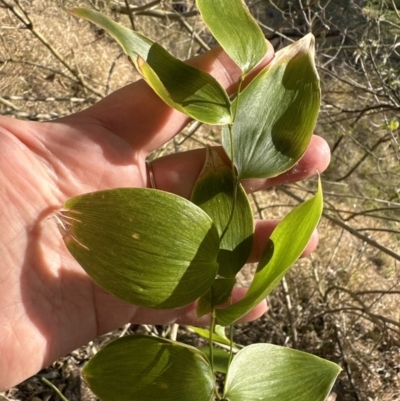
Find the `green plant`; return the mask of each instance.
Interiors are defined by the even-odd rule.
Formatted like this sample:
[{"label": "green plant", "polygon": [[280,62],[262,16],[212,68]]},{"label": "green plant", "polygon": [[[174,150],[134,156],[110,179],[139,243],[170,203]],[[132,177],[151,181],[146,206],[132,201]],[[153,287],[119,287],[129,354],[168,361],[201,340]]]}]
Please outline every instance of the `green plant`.
[{"label": "green plant", "polygon": [[[319,80],[314,63],[314,37],[310,34],[276,54],[275,59],[242,90],[243,79],[260,63],[268,49],[262,33],[241,0],[197,0],[197,5],[205,22],[217,40],[242,71],[236,96],[232,101],[223,88],[211,76],[176,59],[158,44],[138,33],[124,28],[103,15],[91,10],[75,9],[74,13],[101,26],[117,40],[142,76],[165,103],[199,121],[222,126],[222,144],[233,165],[228,168],[215,149],[208,149],[205,164],[194,188],[190,201],[156,189],[120,188],[81,195],[67,200],[58,215],[59,226],[68,250],[96,283],[119,298],[139,306],[158,309],[178,308],[198,300],[197,312],[199,316],[210,313],[210,330],[193,329],[210,339],[207,351],[162,338],[135,335],[124,337],[111,343],[94,356],[84,369],[84,377],[91,389],[103,400],[199,400],[223,399],[231,401],[278,400],[321,401],[326,398],[340,369],[337,365],[302,352],[269,344],[256,344],[240,349],[226,336],[224,327],[231,326],[271,292],[305,248],[322,214],[322,192],[320,184],[316,195],[290,212],[277,226],[267,244],[248,292],[241,301],[230,303],[230,296],[236,275],[244,265],[252,249],[253,221],[251,209],[241,183],[244,179],[273,177],[293,167],[306,150],[316,122],[320,100]],[[226,373],[224,392],[219,394],[215,382],[215,371]],[[214,343],[228,345],[229,352],[214,347]]]}]

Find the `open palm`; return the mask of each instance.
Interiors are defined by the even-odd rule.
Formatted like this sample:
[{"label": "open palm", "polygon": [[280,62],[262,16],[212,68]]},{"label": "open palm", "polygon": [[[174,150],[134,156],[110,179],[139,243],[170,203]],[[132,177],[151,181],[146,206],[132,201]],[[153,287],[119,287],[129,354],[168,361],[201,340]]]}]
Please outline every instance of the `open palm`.
[{"label": "open palm", "polygon": [[[167,107],[142,80],[116,92],[87,110],[50,123],[25,122],[7,118],[0,118],[0,367],[0,391],[25,379],[61,356],[88,342],[96,336],[117,328],[128,322],[145,323],[196,323],[194,305],[172,311],[153,311],[126,304],[96,286],[67,251],[52,217],[54,211],[60,209],[67,198],[88,192],[115,187],[149,187],[145,160],[148,155],[169,140],[188,123],[187,117]],[[204,160],[204,150],[198,150],[160,158],[152,162],[156,187],[188,198]],[[329,162],[329,150],[322,138],[314,137],[305,156],[295,168],[279,177],[247,183],[247,188],[252,191],[284,182],[292,182],[323,171]],[[240,73],[224,53],[216,49],[190,62],[215,76],[225,88],[232,88]],[[256,238],[252,258],[256,260],[276,222],[264,221],[256,224]],[[249,320],[258,317],[266,309],[263,303],[245,318]],[[316,241],[315,237],[308,246],[308,252],[314,248]],[[273,56],[270,52],[263,63],[264,66]],[[239,289],[234,296],[238,298],[243,291]]]}]

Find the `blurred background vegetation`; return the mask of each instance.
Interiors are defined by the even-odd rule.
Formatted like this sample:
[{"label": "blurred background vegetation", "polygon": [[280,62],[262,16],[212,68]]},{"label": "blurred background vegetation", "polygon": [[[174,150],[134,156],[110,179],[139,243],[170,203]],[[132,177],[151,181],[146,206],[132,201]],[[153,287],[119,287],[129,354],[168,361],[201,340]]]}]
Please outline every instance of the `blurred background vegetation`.
[{"label": "blurred background vegetation", "polygon": [[[331,166],[322,176],[325,195],[325,212],[319,228],[321,240],[317,252],[310,257],[299,261],[268,300],[270,311],[259,321],[238,327],[236,340],[244,344],[256,341],[274,342],[307,351],[339,363],[344,368],[331,394],[331,400],[379,401],[400,400],[400,54],[400,0],[250,0],[247,4],[276,51],[311,31],[315,34],[317,62],[322,86],[322,105],[316,133],[324,137],[330,145],[332,153]],[[132,0],[116,1],[82,0],[0,0],[0,114],[24,119],[46,121],[81,110],[120,87],[139,78],[117,44],[100,29],[67,13],[68,8],[82,6],[100,10],[126,26],[134,28],[156,40],[181,59],[192,57],[214,46],[215,42],[200,19],[193,0]],[[176,335],[176,328],[126,326],[83,347],[44,370],[41,375],[50,379],[72,400],[94,400],[80,382],[79,372],[82,365],[104,342],[126,333],[138,330]],[[304,182],[270,189],[251,196],[255,217],[278,218],[315,191],[316,181]],[[153,156],[221,143],[217,129],[192,124]],[[7,400],[56,400],[55,394],[34,378],[0,396]],[[245,285],[249,284],[253,266],[249,266],[238,279]],[[177,330],[178,339],[191,341],[185,327]]]}]

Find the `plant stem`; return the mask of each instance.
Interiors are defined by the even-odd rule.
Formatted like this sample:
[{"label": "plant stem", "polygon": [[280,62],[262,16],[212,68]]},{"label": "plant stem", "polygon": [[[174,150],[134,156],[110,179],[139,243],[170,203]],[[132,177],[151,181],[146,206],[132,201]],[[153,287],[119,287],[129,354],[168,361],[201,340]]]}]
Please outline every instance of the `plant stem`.
[{"label": "plant stem", "polygon": [[[239,183],[237,179],[237,176],[234,163],[234,155],[233,132],[233,125],[236,119],[237,114],[239,105],[240,93],[244,78],[242,75],[239,80],[238,85],[235,107],[234,107],[232,123],[228,125],[229,129],[230,141],[230,157],[232,164],[232,175],[234,179],[233,196],[233,200],[231,213],[227,224],[220,238],[221,242],[226,233],[233,218],[237,200],[237,190]],[[230,325],[230,344],[229,355],[228,372],[233,356],[233,325]],[[223,399],[225,395],[225,390],[226,381],[225,381],[223,393]],[[215,312],[213,309],[213,316]],[[211,338],[213,330],[210,335]],[[211,348],[210,350],[210,356],[211,354]],[[221,399],[221,397],[218,398]]]},{"label": "plant stem", "polygon": [[40,380],[49,387],[53,390],[55,391],[59,398],[63,401],[69,401],[60,391],[56,386],[44,377],[40,377]]},{"label": "plant stem", "polygon": [[[229,373],[229,369],[233,358],[233,325],[232,323],[229,327],[230,332],[229,333],[230,344],[229,355],[229,359],[227,371],[225,377],[226,378],[228,374]],[[224,399],[226,391],[226,379],[225,380],[223,394],[223,399]]]},{"label": "plant stem", "polygon": [[239,80],[238,85],[236,99],[236,103],[233,112],[233,116],[232,123],[228,125],[230,138],[230,157],[232,164],[232,176],[234,177],[233,200],[232,208],[230,216],[227,224],[224,230],[221,235],[220,240],[221,242],[228,229],[233,217],[236,205],[237,195],[237,190],[238,184],[236,172],[234,164],[234,155],[233,132],[233,125],[235,121],[237,115],[240,95],[240,93],[244,78],[241,76]]},{"label": "plant stem", "polygon": [[213,286],[211,286],[211,295],[212,311],[210,315],[210,319],[209,340],[210,359],[210,363],[212,371],[214,371],[213,350],[213,335],[215,326],[216,316],[215,310],[214,307],[214,295]]},{"label": "plant stem", "polygon": [[238,83],[237,93],[236,98],[236,102],[234,110],[233,117],[232,125],[233,125],[236,119],[239,103],[240,94],[241,88],[245,77],[241,76]]},{"label": "plant stem", "polygon": [[[216,319],[216,315],[213,303],[214,298],[213,287],[211,287],[211,295],[212,311],[210,315],[210,319],[209,340],[209,355],[211,371],[214,372],[213,347],[213,336],[215,325]],[[221,397],[219,393],[216,385],[214,385],[214,393],[218,400],[221,400]]]}]

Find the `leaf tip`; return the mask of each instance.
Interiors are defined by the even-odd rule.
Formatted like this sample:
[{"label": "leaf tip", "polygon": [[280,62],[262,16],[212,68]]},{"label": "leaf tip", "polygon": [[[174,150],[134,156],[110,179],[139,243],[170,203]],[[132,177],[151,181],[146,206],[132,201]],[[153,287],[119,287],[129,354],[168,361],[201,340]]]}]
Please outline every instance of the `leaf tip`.
[{"label": "leaf tip", "polygon": [[84,15],[86,10],[87,9],[78,7],[74,7],[70,9],[69,8],[68,12],[73,15],[77,17],[84,17]]},{"label": "leaf tip", "polygon": [[288,60],[307,55],[311,62],[314,67],[314,72],[317,74],[314,61],[315,55],[315,38],[313,34],[309,33],[302,38],[279,51],[275,55],[275,57],[272,61],[269,67],[270,68],[274,65],[280,64],[288,61]]}]

